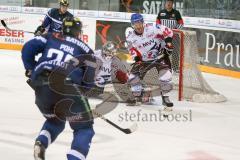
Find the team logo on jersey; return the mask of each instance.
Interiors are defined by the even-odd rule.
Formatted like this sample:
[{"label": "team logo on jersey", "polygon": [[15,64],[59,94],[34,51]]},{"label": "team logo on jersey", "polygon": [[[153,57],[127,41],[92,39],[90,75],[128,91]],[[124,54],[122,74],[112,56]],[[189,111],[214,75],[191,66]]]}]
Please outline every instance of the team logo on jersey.
[{"label": "team logo on jersey", "polygon": [[145,47],[148,46],[155,42],[154,40],[150,40],[149,42],[146,42],[142,44],[144,48]]},{"label": "team logo on jersey", "polygon": [[161,13],[160,16],[166,16],[166,13]]},{"label": "team logo on jersey", "polygon": [[175,14],[172,14],[172,17],[175,17]]},{"label": "team logo on jersey", "polygon": [[111,73],[111,69],[103,66],[100,66],[100,70],[106,73],[110,74]]},{"label": "team logo on jersey", "polygon": [[153,35],[155,34],[150,34],[146,36],[149,38],[155,36]]}]

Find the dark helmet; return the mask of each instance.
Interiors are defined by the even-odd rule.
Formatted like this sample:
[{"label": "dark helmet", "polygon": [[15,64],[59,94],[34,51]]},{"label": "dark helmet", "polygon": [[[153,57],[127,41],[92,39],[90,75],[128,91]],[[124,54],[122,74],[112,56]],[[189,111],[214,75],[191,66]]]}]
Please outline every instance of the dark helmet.
[{"label": "dark helmet", "polygon": [[82,32],[82,23],[79,18],[69,17],[65,17],[67,18],[64,18],[63,22],[63,26],[62,29],[63,27],[62,31],[63,29],[63,34],[66,35],[74,37],[77,37],[79,34],[80,33]]},{"label": "dark helmet", "polygon": [[69,6],[69,1],[67,0],[61,0],[59,1],[60,5],[67,6]]}]

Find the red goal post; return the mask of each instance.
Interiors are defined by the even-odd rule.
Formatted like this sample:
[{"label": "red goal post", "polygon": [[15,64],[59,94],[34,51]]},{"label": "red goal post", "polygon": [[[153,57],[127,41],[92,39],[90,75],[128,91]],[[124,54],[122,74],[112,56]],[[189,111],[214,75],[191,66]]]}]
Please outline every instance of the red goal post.
[{"label": "red goal post", "polygon": [[179,55],[180,59],[179,64],[179,83],[178,96],[178,100],[181,101],[182,101],[183,97],[182,98],[183,94],[183,72],[184,56],[184,35],[183,31],[174,29],[173,32],[174,30],[174,38],[176,38],[176,34],[179,34],[180,40],[179,44],[180,43],[179,47],[180,45]]}]

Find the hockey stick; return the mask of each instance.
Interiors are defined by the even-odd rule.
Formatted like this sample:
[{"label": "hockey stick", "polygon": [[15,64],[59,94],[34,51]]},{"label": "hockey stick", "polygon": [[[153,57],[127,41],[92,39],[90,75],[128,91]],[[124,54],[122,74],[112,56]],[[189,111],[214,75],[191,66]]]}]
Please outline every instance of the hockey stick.
[{"label": "hockey stick", "polygon": [[[103,115],[99,113],[94,110],[91,110],[93,114],[94,114],[109,124],[118,129],[124,133],[126,134],[130,134],[136,131],[138,126],[137,125],[135,122],[132,126],[131,126],[128,128],[123,128],[116,124],[111,121],[103,116]],[[73,85],[75,89],[76,89],[79,94],[81,94],[81,93],[76,85]]]},{"label": "hockey stick", "polygon": [[131,126],[128,128],[122,128],[108,119],[106,118],[102,115],[93,110],[92,109],[93,114],[97,115],[99,117],[103,120],[108,123],[114,127],[118,129],[126,134],[130,134],[136,131],[137,129],[137,124],[135,123]]},{"label": "hockey stick", "polygon": [[143,69],[143,72],[145,72],[151,67],[153,66],[151,65],[155,65],[154,64],[165,56],[164,54],[159,54],[161,55],[157,56],[155,60],[150,63],[147,67]]},{"label": "hockey stick", "polygon": [[34,32],[21,30],[10,29],[7,25],[4,20],[1,20],[1,24],[3,25],[6,30],[13,31],[23,32],[28,33],[34,34]]}]

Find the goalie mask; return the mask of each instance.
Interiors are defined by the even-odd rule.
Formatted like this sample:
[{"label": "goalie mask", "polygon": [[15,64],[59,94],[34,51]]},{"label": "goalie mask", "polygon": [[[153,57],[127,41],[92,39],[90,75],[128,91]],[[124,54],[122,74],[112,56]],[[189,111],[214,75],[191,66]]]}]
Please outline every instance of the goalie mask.
[{"label": "goalie mask", "polygon": [[115,55],[117,51],[116,47],[114,43],[110,41],[109,41],[105,43],[102,48],[102,53],[103,59],[104,57],[107,61],[108,60],[112,59],[114,55]]}]

